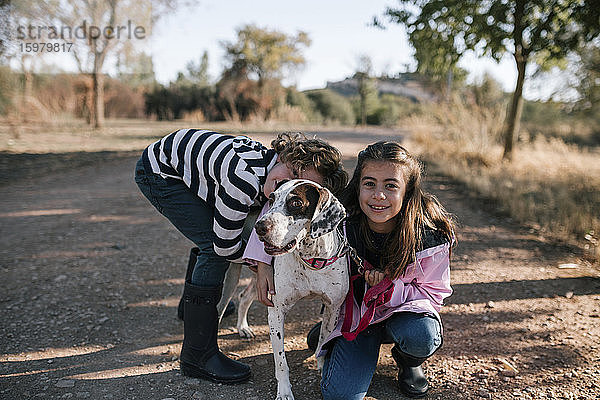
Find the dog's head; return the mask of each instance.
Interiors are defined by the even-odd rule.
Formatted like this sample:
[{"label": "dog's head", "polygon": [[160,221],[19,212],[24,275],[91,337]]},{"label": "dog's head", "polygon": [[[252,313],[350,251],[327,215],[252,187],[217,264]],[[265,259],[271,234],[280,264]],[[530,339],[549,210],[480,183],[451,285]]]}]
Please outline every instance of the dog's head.
[{"label": "dog's head", "polygon": [[298,243],[308,236],[313,239],[334,231],[339,223],[345,218],[346,214],[343,205],[332,195],[330,191],[314,182],[306,180],[292,180],[286,182],[271,194],[269,200],[271,207],[256,223],[255,228],[260,240],[264,242],[265,250],[269,255],[279,255],[292,251]]}]

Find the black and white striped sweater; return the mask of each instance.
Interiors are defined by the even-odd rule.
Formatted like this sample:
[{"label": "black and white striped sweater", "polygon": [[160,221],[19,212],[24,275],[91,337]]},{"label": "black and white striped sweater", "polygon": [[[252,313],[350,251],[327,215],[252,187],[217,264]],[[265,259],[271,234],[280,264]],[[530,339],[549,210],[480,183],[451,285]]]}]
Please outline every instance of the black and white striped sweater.
[{"label": "black and white striped sweater", "polygon": [[195,193],[210,205],[215,206],[213,225],[213,230],[216,235],[214,246],[216,253],[230,260],[238,260],[243,252],[241,237],[243,226],[251,206],[264,204],[266,200],[262,192],[268,173],[276,163],[277,155],[273,149],[268,149],[260,143],[243,136],[234,137],[206,130],[182,129],[166,136],[152,144],[145,150],[143,156],[151,167],[153,172],[163,177],[181,180]]}]

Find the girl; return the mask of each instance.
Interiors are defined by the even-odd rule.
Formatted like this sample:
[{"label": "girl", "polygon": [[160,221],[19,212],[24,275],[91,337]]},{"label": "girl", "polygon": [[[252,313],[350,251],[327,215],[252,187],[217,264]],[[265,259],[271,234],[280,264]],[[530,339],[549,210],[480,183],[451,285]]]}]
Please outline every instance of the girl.
[{"label": "girl", "polygon": [[[346,234],[350,244],[367,267],[363,275],[354,281],[345,303],[340,311],[338,326],[326,346],[327,352],[322,373],[321,389],[324,399],[362,399],[366,394],[377,364],[381,343],[395,343],[391,353],[399,368],[398,381],[400,391],[411,397],[423,397],[428,390],[428,383],[420,365],[442,345],[442,327],[438,312],[445,298],[451,294],[449,264],[450,249],[453,242],[453,224],[449,215],[433,196],[424,193],[421,186],[421,165],[403,147],[393,142],[379,142],[369,146],[358,154],[358,163],[351,180],[341,198],[349,214],[346,226]],[[317,342],[319,329],[314,327],[309,334],[309,343]],[[357,262],[351,261],[352,275],[360,275]]]},{"label": "girl", "polygon": [[242,136],[235,137],[204,130],[184,129],[170,134],[150,145],[136,164],[135,179],[141,191],[149,200],[173,225],[199,248],[191,277],[185,282],[183,315],[184,323],[184,339],[180,359],[181,372],[185,375],[225,383],[243,382],[250,377],[250,366],[229,358],[219,351],[217,343],[217,305],[220,299],[223,281],[229,262],[240,262],[244,244],[241,236],[244,222],[252,207],[260,208],[280,181],[290,179],[318,175],[331,185],[342,173],[339,150],[318,139],[307,139],[301,134],[281,134],[271,143],[273,148],[269,149],[257,142]]}]

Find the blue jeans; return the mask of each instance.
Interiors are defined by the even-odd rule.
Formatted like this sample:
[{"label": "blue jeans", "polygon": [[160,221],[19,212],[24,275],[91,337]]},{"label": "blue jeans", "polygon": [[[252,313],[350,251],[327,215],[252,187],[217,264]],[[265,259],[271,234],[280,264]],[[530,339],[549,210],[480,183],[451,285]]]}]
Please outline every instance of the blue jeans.
[{"label": "blue jeans", "polygon": [[363,399],[369,387],[378,362],[380,347],[383,342],[393,341],[400,351],[417,358],[426,358],[432,355],[442,344],[441,326],[437,319],[427,315],[408,312],[398,312],[380,324],[375,325],[360,333],[354,341],[348,341],[342,337],[336,339],[329,350],[325,360],[322,373],[321,388],[324,400],[356,400]]},{"label": "blue jeans", "polygon": [[199,197],[187,187],[183,181],[171,178],[164,178],[152,172],[149,166],[145,167],[141,157],[135,168],[135,180],[141,191],[154,207],[174,225],[183,235],[194,243],[199,248],[199,252],[191,280],[193,284],[205,287],[214,287],[222,284],[229,264],[227,260],[215,253],[213,243],[215,236],[213,229],[213,207]]}]

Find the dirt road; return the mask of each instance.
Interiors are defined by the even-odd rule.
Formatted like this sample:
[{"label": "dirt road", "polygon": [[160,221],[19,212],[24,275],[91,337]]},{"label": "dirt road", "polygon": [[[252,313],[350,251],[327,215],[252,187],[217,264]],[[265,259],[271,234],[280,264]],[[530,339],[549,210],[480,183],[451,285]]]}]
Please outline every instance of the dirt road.
[{"label": "dirt road", "polygon": [[[231,315],[222,322],[219,339],[222,351],[252,365],[253,377],[249,383],[227,387],[181,376],[177,370],[183,327],[174,314],[182,287],[189,244],[138,192],[132,178],[136,153],[104,153],[87,162],[64,163],[46,176],[44,164],[34,164],[14,183],[3,183],[0,201],[0,399],[263,399],[274,398],[276,390],[265,308],[256,302],[250,310],[250,322],[257,336],[253,341],[240,340],[234,330],[235,318]],[[600,274],[597,267],[584,262],[578,249],[553,243],[490,212],[464,188],[436,175],[428,176],[428,187],[460,220],[459,245],[453,255],[453,285],[455,292],[442,313],[445,329],[445,346],[424,365],[432,386],[429,399],[600,399]],[[318,319],[319,303],[304,300],[288,315],[286,345],[295,399],[320,399],[316,362],[305,345],[305,334]],[[395,369],[388,344],[381,351],[379,367],[369,392],[370,399],[402,399],[395,387]],[[375,138],[360,134],[353,137],[331,134],[329,139],[343,150],[350,172],[356,152]],[[23,159],[2,156],[6,172],[24,165]]]}]

